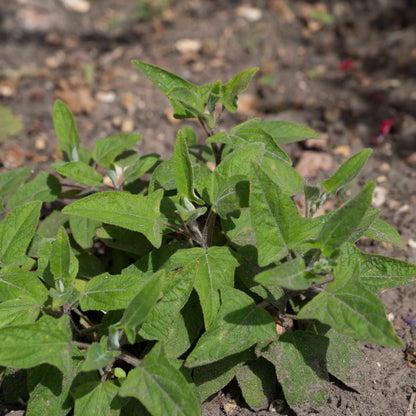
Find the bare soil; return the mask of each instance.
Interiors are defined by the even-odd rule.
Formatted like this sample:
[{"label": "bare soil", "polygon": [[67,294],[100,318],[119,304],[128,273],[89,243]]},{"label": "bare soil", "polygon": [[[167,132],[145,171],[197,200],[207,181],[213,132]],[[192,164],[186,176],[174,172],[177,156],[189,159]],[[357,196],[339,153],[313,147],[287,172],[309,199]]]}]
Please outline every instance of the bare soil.
[{"label": "bare soil", "polygon": [[[381,217],[399,230],[406,245],[405,250],[369,241],[363,242],[362,249],[416,262],[416,0],[291,1],[277,0],[242,1],[234,0],[202,0],[166,1],[159,15],[137,17],[137,0],[103,0],[91,2],[89,11],[71,11],[63,0],[0,0],[0,105],[9,107],[24,123],[24,131],[0,144],[0,170],[23,165],[44,168],[60,154],[53,129],[52,114],[54,99],[59,98],[67,102],[75,114],[80,135],[86,146],[92,147],[95,140],[123,131],[143,134],[140,151],[170,155],[179,125],[172,119],[167,99],[136,70],[130,61],[136,59],[159,65],[197,84],[226,80],[240,70],[255,66],[261,68],[250,88],[240,99],[241,111],[224,119],[224,128],[253,116],[294,121],[306,124],[325,135],[325,141],[292,145],[288,149],[298,170],[312,182],[327,176],[349,156],[366,147],[373,147],[373,154],[362,176],[362,182],[377,180],[377,197],[373,203],[382,210]],[[320,409],[312,409],[304,415],[412,416],[416,411],[409,407],[416,375],[413,353],[416,331],[406,320],[415,315],[416,285],[381,293],[386,310],[405,346],[403,351],[362,344],[367,380],[365,390],[359,394],[333,381],[328,403]],[[272,403],[270,408],[255,412],[246,407],[236,387],[231,386],[203,405],[203,414],[207,416],[256,415],[291,415],[290,411],[278,402]],[[7,414],[13,407],[2,403],[0,414]],[[381,136],[382,122],[390,119],[391,129],[385,128]]]}]

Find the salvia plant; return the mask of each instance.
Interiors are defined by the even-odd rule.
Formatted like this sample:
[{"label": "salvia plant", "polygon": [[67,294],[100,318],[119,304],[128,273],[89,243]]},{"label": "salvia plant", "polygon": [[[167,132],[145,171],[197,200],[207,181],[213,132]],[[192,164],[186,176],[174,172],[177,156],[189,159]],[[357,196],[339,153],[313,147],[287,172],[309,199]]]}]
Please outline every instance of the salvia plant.
[{"label": "salvia plant", "polygon": [[[56,174],[40,171],[33,179],[27,166],[0,174],[0,207],[3,219],[0,225],[0,358],[3,400],[27,400],[27,415],[155,415],[201,415],[201,404],[236,378],[246,404],[254,410],[266,408],[274,399],[283,397],[295,412],[325,404],[332,383],[339,381],[359,392],[363,387],[362,358],[357,340],[400,349],[401,345],[376,293],[415,281],[416,266],[397,259],[362,252],[355,244],[362,237],[403,246],[399,234],[378,216],[380,211],[371,207],[374,182],[348,193],[372,151],[364,150],[348,159],[329,179],[312,186],[299,176],[281,145],[320,136],[311,129],[291,122],[251,119],[225,132],[218,128],[223,111],[236,112],[238,95],[245,90],[258,68],[242,71],[225,83],[196,86],[178,76],[150,64],[134,61],[134,65],[169,98],[177,119],[197,119],[207,136],[204,144],[198,144],[196,133],[188,125],[178,132],[172,158],[161,161],[158,154],[140,154],[132,147],[143,138],[137,134],[119,134],[96,142],[92,151],[82,146],[73,116],[64,102],[56,101],[53,117],[62,157],[51,165]],[[332,212],[316,215],[326,198],[344,197]],[[306,204],[301,213],[292,198],[303,193]],[[356,195],[346,202],[345,196]]]}]

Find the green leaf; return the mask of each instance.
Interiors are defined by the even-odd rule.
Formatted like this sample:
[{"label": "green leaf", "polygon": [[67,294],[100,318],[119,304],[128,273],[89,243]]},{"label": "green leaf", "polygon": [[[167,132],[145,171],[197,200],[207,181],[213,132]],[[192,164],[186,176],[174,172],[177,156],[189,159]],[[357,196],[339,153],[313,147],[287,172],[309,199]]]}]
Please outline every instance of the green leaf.
[{"label": "green leaf", "polygon": [[[155,167],[159,158],[159,154],[151,153],[153,154],[148,154],[138,158],[135,163],[127,168],[124,173],[124,180],[126,184],[131,182],[141,177],[141,176]],[[116,163],[117,165],[117,160]]]},{"label": "green leaf", "polygon": [[328,339],[323,336],[313,334],[303,331],[295,331],[291,332],[287,332],[280,336],[278,341],[271,344],[266,351],[261,355],[275,366],[277,379],[282,387],[285,398],[292,409],[296,412],[303,412],[310,409],[312,403],[317,406],[322,406],[326,402],[329,392],[330,385],[328,381],[328,376],[326,366],[326,352],[328,344]]},{"label": "green leaf", "polygon": [[8,214],[0,224],[0,264],[9,264],[15,262],[21,262],[24,257],[25,253],[34,234],[38,223],[42,203],[38,201],[34,201],[18,207],[9,212]]},{"label": "green leaf", "polygon": [[47,290],[40,280],[33,273],[20,269],[16,264],[2,268],[0,271],[0,302],[21,298],[24,299],[35,300],[40,305],[44,303],[48,297]]},{"label": "green leaf", "polygon": [[365,149],[360,152],[356,154],[343,163],[331,177],[331,178],[321,183],[327,191],[327,192],[331,194],[335,194],[343,187],[352,181],[360,172],[366,163],[368,159],[372,152],[372,149]]},{"label": "green leaf", "polygon": [[293,290],[304,290],[311,286],[313,281],[305,271],[305,265],[303,260],[301,257],[297,257],[296,259],[280,264],[270,269],[264,271],[256,276],[255,277],[255,281],[265,286],[277,286]]},{"label": "green leaf", "polygon": [[47,217],[42,220],[38,228],[36,233],[43,238],[55,238],[58,232],[60,227],[65,225],[68,221],[70,217],[57,210],[52,211]]},{"label": "green leaf", "polygon": [[201,412],[198,399],[182,373],[171,364],[166,357],[163,345],[160,341],[153,348],[150,353],[145,356],[140,365],[129,373],[120,390],[119,395],[123,397],[134,397],[140,400],[153,415],[160,415],[165,414],[171,416],[200,416]]},{"label": "green leaf", "polygon": [[167,274],[164,282],[164,286],[162,290],[163,295],[159,301],[151,311],[140,329],[139,334],[146,339],[152,339],[163,340],[167,335],[172,324],[188,300],[190,296],[198,271],[198,264],[195,262]]},{"label": "green leaf", "polygon": [[29,369],[27,382],[30,393],[30,398],[26,412],[27,416],[42,416],[46,415],[65,416],[70,412],[73,407],[73,400],[70,393],[70,389],[79,370],[80,364],[83,357],[81,353],[77,352],[73,357],[71,371],[63,377],[62,373],[56,368],[50,365],[45,364]]},{"label": "green leaf", "polygon": [[199,248],[188,249],[179,251],[172,256],[164,266],[167,270],[173,265],[177,267],[189,266],[191,263],[195,263],[197,267],[197,275],[194,286],[199,297],[204,316],[205,329],[208,329],[214,320],[220,307],[220,297],[219,290],[224,287],[233,287],[234,281],[234,271],[238,264],[229,247],[211,247],[206,250]]},{"label": "green leaf", "polygon": [[[211,88],[211,85],[200,87],[196,86],[176,75],[160,68],[156,66],[135,60],[131,62],[157,87],[167,96],[174,88],[182,88],[188,91],[193,92],[198,91],[204,104],[208,99],[208,95]],[[195,115],[191,112],[179,102],[175,99],[171,99],[171,103],[174,109],[174,117],[179,119],[186,118],[191,118]]]},{"label": "green leaf", "polygon": [[235,214],[237,212],[242,208],[248,207],[249,203],[249,183],[246,176],[240,175],[236,175],[229,177],[222,176],[216,169],[212,174],[209,192],[209,197],[212,208],[221,218],[225,218],[229,215]]},{"label": "green leaf", "polygon": [[213,84],[210,90],[207,104],[209,113],[214,117],[215,107],[218,101],[220,101],[222,97],[221,90],[221,81],[218,81],[214,84]]},{"label": "green leaf", "polygon": [[9,327],[0,329],[0,365],[16,368],[29,368],[40,364],[47,363],[55,366],[66,375],[72,369],[72,356],[77,350],[71,345],[72,335],[68,316],[63,316],[58,319],[45,315],[36,322],[31,324]]},{"label": "green leaf", "polygon": [[150,312],[154,309],[161,292],[165,278],[165,274],[164,270],[160,270],[147,282],[141,290],[134,298],[127,307],[118,325],[124,329],[128,340],[132,345],[135,341],[136,335],[136,329],[143,323]]},{"label": "green leaf", "polygon": [[297,123],[286,121],[260,121],[259,126],[267,133],[273,138],[274,142],[278,145],[300,141],[305,140],[311,138],[316,138],[320,139],[322,136],[311,129],[305,126],[301,125]]},{"label": "green leaf", "polygon": [[193,371],[193,377],[195,384],[198,388],[201,402],[205,402],[208,398],[222,389],[236,376],[238,370],[243,366],[245,362],[256,358],[253,349],[249,349],[237,354],[234,354],[227,357],[214,363],[194,368]]},{"label": "green leaf", "polygon": [[65,213],[89,218],[125,228],[133,231],[137,231],[145,235],[155,247],[160,247],[162,238],[161,225],[159,220],[160,214],[159,206],[163,195],[163,191],[159,190],[148,196],[144,196],[134,195],[123,192],[104,192],[91,195],[65,207],[63,211]]},{"label": "green leaf", "polygon": [[106,246],[130,253],[142,257],[154,248],[147,239],[141,234],[137,232],[124,229],[123,228],[105,224],[104,226],[96,230],[96,235]]},{"label": "green leaf", "polygon": [[400,235],[392,226],[380,219],[376,218],[371,224],[368,228],[363,235],[374,240],[396,245],[404,250],[404,244]]},{"label": "green leaf", "polygon": [[357,264],[350,264],[348,268],[341,271],[342,275],[337,277],[332,283],[302,308],[298,315],[298,319],[316,319],[330,326],[339,333],[353,337],[358,340],[391,347],[402,347],[402,341],[395,334],[391,323],[387,320],[383,304],[379,298],[358,281],[359,269]]},{"label": "green leaf", "polygon": [[179,130],[176,141],[173,157],[175,165],[174,166],[174,173],[175,181],[178,191],[179,198],[185,198],[198,204],[203,205],[205,201],[203,201],[195,195],[194,188],[194,176],[191,161],[183,132]]},{"label": "green leaf", "polygon": [[302,178],[293,167],[289,165],[283,161],[279,159],[273,158],[266,156],[261,163],[261,166],[263,170],[269,177],[279,188],[290,196],[302,191],[304,183]]},{"label": "green leaf", "polygon": [[231,112],[236,112],[238,108],[237,105],[238,95],[247,89],[248,85],[259,68],[254,67],[243,71],[235,75],[225,84],[221,88],[221,96],[220,102]]},{"label": "green leaf", "polygon": [[69,223],[71,230],[72,236],[78,245],[84,249],[88,249],[92,248],[93,244],[93,240],[96,234],[96,230],[101,224],[101,222],[93,220],[89,218],[80,217],[74,216],[69,216]]},{"label": "green leaf", "polygon": [[71,249],[68,237],[64,228],[62,226],[58,232],[56,239],[52,246],[50,261],[50,268],[56,282],[57,290],[62,293],[69,287],[77,275],[78,269],[78,262]]},{"label": "green leaf", "polygon": [[205,143],[222,143],[228,145],[233,148],[238,148],[249,144],[258,143],[264,144],[265,148],[265,153],[268,157],[275,158],[291,165],[291,161],[287,154],[276,144],[272,136],[262,129],[259,125],[259,119],[252,119],[235,127],[229,132],[219,133],[207,139]]},{"label": "green leaf", "polygon": [[77,130],[74,118],[71,111],[65,103],[59,100],[56,100],[54,105],[53,118],[56,134],[58,138],[60,145],[60,151],[65,154],[67,159],[72,160],[73,148],[77,149],[79,146],[81,141]]},{"label": "green leaf", "polygon": [[244,175],[249,177],[250,173],[250,161],[254,162],[260,165],[264,157],[265,147],[262,143],[250,143],[235,149],[233,151],[223,158],[222,162],[216,167],[215,171],[226,177],[237,175]]},{"label": "green leaf", "polygon": [[94,277],[88,281],[80,298],[80,306],[84,311],[91,310],[103,310],[107,311],[127,308],[129,304],[146,283],[146,280],[128,274],[116,275],[112,275],[105,273]]},{"label": "green leaf", "polygon": [[213,129],[215,125],[213,117],[209,114],[205,114],[205,103],[202,97],[198,88],[190,89],[186,87],[176,87],[169,91],[167,97],[173,102],[177,102],[181,104],[189,113],[188,117],[196,118],[206,120],[208,124]]},{"label": "green leaf", "polygon": [[95,144],[92,152],[92,156],[97,164],[109,168],[114,161],[117,156],[121,154],[124,150],[128,149],[142,139],[141,135],[131,133],[125,134],[120,133],[111,137],[97,140]]},{"label": "green leaf", "polygon": [[[175,175],[174,171],[175,169],[175,162],[173,157],[162,162],[154,171],[151,179],[149,185],[149,193],[153,193],[156,189],[164,189],[165,191],[176,190]],[[191,162],[194,176],[194,182],[195,184],[204,177],[209,176],[211,172],[208,167],[204,164],[200,163],[196,157],[192,155],[190,155]]]},{"label": "green leaf", "polygon": [[251,298],[243,292],[233,288],[223,287],[221,290],[221,295],[222,305],[216,319],[207,331],[202,335],[194,349],[188,357],[185,364],[190,367],[200,366],[214,362],[233,354],[244,351],[259,342],[266,341],[270,341],[277,337],[274,321],[271,316],[264,310],[256,306]]},{"label": "green leaf", "polygon": [[103,181],[103,177],[90,166],[84,162],[78,161],[73,161],[58,165],[54,168],[61,176],[70,178],[79,183],[88,186],[98,186],[102,185]]},{"label": "green leaf", "polygon": [[0,174],[0,213],[4,211],[3,204],[4,199],[14,192],[19,188],[21,184],[25,182],[31,174],[33,170],[28,167],[22,167],[4,172]]},{"label": "green leaf", "polygon": [[275,370],[271,363],[260,357],[258,360],[250,362],[238,369],[236,376],[237,380],[245,401],[253,410],[257,410],[266,409],[271,401],[276,398],[277,382]]},{"label": "green leaf", "polygon": [[23,128],[23,124],[22,121],[15,117],[10,109],[7,107],[0,105],[0,118],[1,122],[0,127],[0,142],[4,141],[9,137],[19,134]]},{"label": "green leaf", "polygon": [[192,292],[187,303],[180,312],[170,326],[168,334],[164,341],[166,353],[168,358],[177,358],[186,352],[196,340],[204,326],[203,315],[197,294]]},{"label": "green leaf", "polygon": [[359,271],[360,281],[367,289],[374,293],[385,290],[404,286],[416,282],[416,265],[409,263],[405,261],[380,255],[368,254],[362,252],[352,245],[346,245],[341,256],[338,260],[336,271],[340,273],[345,264],[358,263],[360,267]]},{"label": "green leaf", "polygon": [[86,372],[99,369],[104,368],[114,360],[116,356],[120,354],[120,351],[108,351],[107,346],[108,336],[103,336],[99,343],[93,343],[88,349],[85,358],[85,360],[82,365],[81,371]]},{"label": "green leaf", "polygon": [[116,416],[120,415],[120,409],[122,405],[120,398],[116,397],[119,391],[119,387],[115,385],[112,381],[107,381],[101,382],[97,381],[83,384],[77,388],[74,395],[75,399],[74,416]]},{"label": "green leaf", "polygon": [[337,333],[326,325],[319,324],[315,325],[318,334],[324,335],[328,338],[329,342],[326,354],[328,372],[346,385],[360,392],[364,389],[365,385],[364,362],[363,355],[356,341],[351,337]]},{"label": "green leaf", "polygon": [[298,239],[299,231],[307,221],[302,218],[291,198],[279,188],[261,168],[252,163],[250,203],[251,223],[255,231],[258,243],[258,261],[260,266],[265,266],[273,262],[277,262],[282,258],[288,254],[289,250]]},{"label": "green leaf", "polygon": [[250,209],[241,209],[240,216],[237,218],[230,217],[221,220],[223,230],[228,239],[233,243],[239,246],[251,245],[255,246],[257,243],[255,233],[251,225]]},{"label": "green leaf", "polygon": [[377,219],[380,213],[380,210],[376,209],[369,208],[364,214],[361,219],[361,220],[354,231],[349,237],[348,241],[352,243],[353,243],[359,240],[365,233],[368,229]]},{"label": "green leaf", "polygon": [[[0,303],[0,328],[8,326],[12,326],[35,322],[40,312],[40,305],[35,299],[27,297],[21,297],[12,300],[8,300]],[[0,285],[0,291],[1,289],[1,283]],[[1,280],[1,274],[0,277]]]},{"label": "green leaf", "polygon": [[370,206],[375,185],[374,181],[366,184],[358,194],[351,200],[346,203],[340,208],[335,211],[324,225],[317,239],[324,249],[328,253],[340,247],[343,243],[347,241],[351,235],[355,232],[366,212],[370,207]]},{"label": "green leaf", "polygon": [[29,202],[34,201],[51,202],[57,199],[61,191],[61,186],[59,180],[54,176],[42,170],[35,178],[18,189],[10,198],[6,206],[9,209],[17,207],[28,203]]}]

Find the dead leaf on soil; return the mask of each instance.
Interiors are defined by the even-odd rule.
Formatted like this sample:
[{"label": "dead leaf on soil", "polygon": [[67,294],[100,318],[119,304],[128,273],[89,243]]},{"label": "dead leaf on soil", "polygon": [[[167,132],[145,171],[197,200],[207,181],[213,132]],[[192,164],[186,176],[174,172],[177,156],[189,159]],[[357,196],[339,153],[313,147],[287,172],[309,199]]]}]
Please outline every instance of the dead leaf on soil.
[{"label": "dead leaf on soil", "polygon": [[3,165],[8,169],[12,169],[16,168],[20,166],[24,163],[25,159],[25,155],[21,145],[17,144],[12,144],[14,145],[9,145],[4,148],[0,153],[0,159]]},{"label": "dead leaf on soil", "polygon": [[90,88],[83,86],[74,86],[64,81],[60,83],[61,90],[56,91],[55,96],[65,102],[69,107],[74,114],[78,114],[85,113],[90,115],[95,109],[97,105],[97,103],[92,96]]}]

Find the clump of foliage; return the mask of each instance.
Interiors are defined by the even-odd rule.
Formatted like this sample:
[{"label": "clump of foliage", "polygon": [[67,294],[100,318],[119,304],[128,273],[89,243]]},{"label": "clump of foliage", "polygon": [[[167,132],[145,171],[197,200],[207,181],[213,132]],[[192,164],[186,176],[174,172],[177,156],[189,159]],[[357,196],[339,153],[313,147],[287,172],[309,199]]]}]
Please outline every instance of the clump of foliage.
[{"label": "clump of foliage", "polygon": [[[82,146],[72,114],[62,101],[55,102],[54,121],[63,157],[51,166],[60,177],[41,171],[30,181],[31,169],[24,167],[0,174],[0,200],[4,218],[0,225],[0,356],[4,396],[9,382],[17,379],[27,380],[27,415],[67,415],[73,408],[74,415],[201,415],[200,404],[236,378],[246,403],[253,409],[263,409],[280,394],[294,411],[324,404],[330,391],[330,376],[359,391],[362,387],[361,356],[356,340],[392,347],[402,347],[376,293],[415,281],[416,266],[400,260],[362,252],[354,245],[362,236],[402,246],[399,234],[379,217],[379,211],[371,207],[374,183],[368,183],[351,199],[325,215],[314,215],[324,201],[351,187],[372,151],[364,150],[347,160],[329,179],[317,185],[307,184],[298,174],[280,145],[318,136],[312,129],[290,122],[251,119],[226,132],[216,131],[223,111],[236,112],[238,95],[247,88],[257,68],[240,72],[227,82],[196,86],[171,73],[142,62],[132,62],[170,99],[177,118],[196,118],[208,136],[203,144],[198,144],[195,132],[189,126],[179,130],[172,157],[161,162],[156,154],[139,155],[132,147],[143,138],[136,134],[121,134],[97,141],[92,151]],[[303,192],[307,205],[302,216],[291,197]],[[103,172],[112,180],[112,187],[104,185]]]}]

